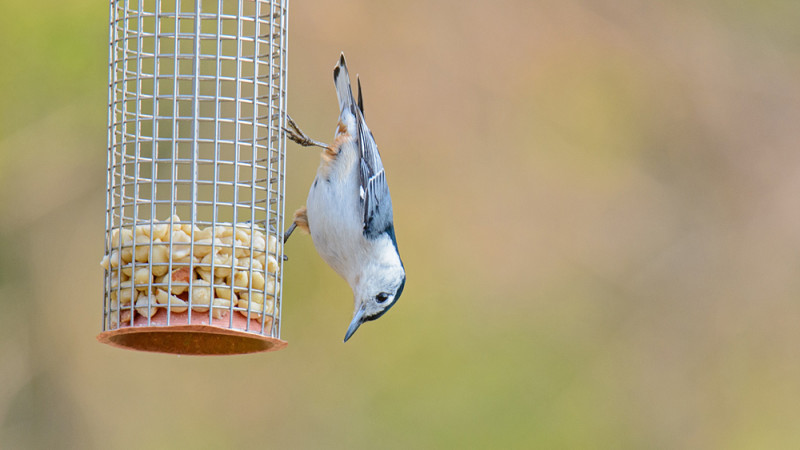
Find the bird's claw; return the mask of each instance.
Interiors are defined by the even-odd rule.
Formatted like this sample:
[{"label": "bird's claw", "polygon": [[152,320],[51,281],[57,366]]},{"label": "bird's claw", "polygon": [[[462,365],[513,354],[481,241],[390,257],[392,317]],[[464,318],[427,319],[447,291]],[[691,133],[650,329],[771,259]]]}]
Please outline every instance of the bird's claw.
[{"label": "bird's claw", "polygon": [[310,138],[302,131],[287,113],[287,124],[289,128],[285,127],[281,127],[286,134],[287,138],[300,145],[306,147],[315,146],[328,149],[330,146]]},{"label": "bird's claw", "polygon": [[288,230],[284,233],[283,241],[284,245],[288,240],[291,235],[295,229],[297,225],[293,222],[290,226]]}]

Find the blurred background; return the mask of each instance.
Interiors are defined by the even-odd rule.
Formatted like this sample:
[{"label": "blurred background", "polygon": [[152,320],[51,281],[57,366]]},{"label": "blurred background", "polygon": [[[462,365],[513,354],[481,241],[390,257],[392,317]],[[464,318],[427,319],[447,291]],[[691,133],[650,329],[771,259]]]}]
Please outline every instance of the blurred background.
[{"label": "blurred background", "polygon": [[[365,324],[348,344],[341,343],[352,313],[352,295],[346,283],[324,264],[305,235],[288,242],[282,332],[290,347],[277,353],[230,357],[182,357],[117,350],[94,341],[101,328],[107,108],[108,6],[91,0],[66,2],[9,2],[0,16],[0,410],[0,448],[701,448],[752,449],[800,447],[800,150],[800,3],[790,0],[727,2],[552,1],[293,1],[290,8],[289,111],[308,134],[324,141],[332,136],[338,111],[330,73],[341,50],[346,53],[352,75],[361,74],[367,118],[381,149],[393,196],[398,239],[409,280],[400,303],[380,321]],[[289,146],[287,212],[303,204],[319,160],[318,151]]]}]

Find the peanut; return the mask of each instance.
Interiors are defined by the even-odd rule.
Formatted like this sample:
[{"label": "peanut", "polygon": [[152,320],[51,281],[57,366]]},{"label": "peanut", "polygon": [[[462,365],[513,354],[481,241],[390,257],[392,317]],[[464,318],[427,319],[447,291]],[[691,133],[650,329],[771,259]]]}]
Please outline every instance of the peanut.
[{"label": "peanut", "polygon": [[278,272],[279,271],[279,267],[278,262],[274,257],[270,255],[267,259],[267,271],[270,273],[274,274]]},{"label": "peanut", "polygon": [[[225,255],[221,254],[212,257],[210,253],[201,259],[201,264],[208,265],[207,267],[198,267],[198,273],[201,271],[207,271],[210,277],[212,259],[214,266],[214,277],[226,277],[230,276],[232,262],[235,266],[236,260],[232,261],[230,254]],[[204,275],[203,279],[207,279]]]},{"label": "peanut", "polygon": [[242,288],[248,288],[249,278],[247,271],[235,271],[233,278],[234,286]]},{"label": "peanut", "polygon": [[253,243],[253,249],[256,250],[261,251],[265,251],[266,249],[266,242],[264,236],[260,231],[256,231],[256,234],[252,237]]},{"label": "peanut", "polygon": [[185,301],[174,295],[168,295],[166,291],[157,288],[156,293],[156,301],[159,307],[169,307],[172,313],[182,313],[188,310],[188,303]]},{"label": "peanut", "polygon": [[[120,283],[119,292],[119,300],[122,305],[128,305],[133,301],[135,302],[138,296],[138,292],[132,288],[131,280],[127,280]],[[112,289],[110,293],[110,297],[112,301],[117,301],[117,289]]]},{"label": "peanut", "polygon": [[192,236],[195,241],[206,240],[211,240],[213,236],[213,232],[212,227],[208,227],[203,229],[196,229],[192,234]]},{"label": "peanut", "polygon": [[133,276],[134,282],[137,286],[138,289],[140,285],[145,285],[145,289],[152,278],[149,270],[145,266],[140,268],[136,269]]},{"label": "peanut", "polygon": [[168,238],[169,232],[169,227],[168,223],[160,223],[155,225],[154,223],[151,237],[154,241],[158,240],[162,241]]},{"label": "peanut", "polygon": [[169,261],[169,250],[167,246],[163,244],[154,245],[150,261],[152,268],[153,276],[161,276],[167,273],[169,269],[168,265]]},{"label": "peanut", "polygon": [[179,230],[172,233],[172,258],[173,262],[188,263],[188,257],[190,256],[191,248],[190,244],[192,241],[191,237],[183,231]]},{"label": "peanut", "polygon": [[212,311],[212,317],[219,319],[227,315],[231,305],[231,300],[227,299],[218,298],[214,298],[213,302]]},{"label": "peanut", "polygon": [[120,246],[120,233],[122,236],[122,246],[130,245],[133,239],[133,234],[131,230],[126,228],[122,229],[121,234],[119,228],[112,230],[111,245],[112,248]]},{"label": "peanut", "polygon": [[268,251],[273,254],[277,254],[278,246],[277,238],[275,236],[271,235],[270,234],[269,239]]},{"label": "peanut", "polygon": [[[265,281],[263,272],[253,271],[251,276],[252,284],[252,288],[255,290],[263,290],[265,285]],[[246,273],[248,272],[243,272]]]},{"label": "peanut", "polygon": [[241,245],[248,247],[250,246],[250,236],[248,228],[241,227],[237,227],[235,234],[235,239],[241,242]]},{"label": "peanut", "polygon": [[[188,267],[181,267],[181,268],[174,270],[171,275],[172,282],[171,293],[175,295],[179,295],[187,290],[189,285],[192,280],[192,270]],[[165,274],[165,278],[164,282],[168,282]]]},{"label": "peanut", "polygon": [[139,297],[135,304],[136,312],[141,315],[149,318],[153,316],[158,310],[156,298],[152,294],[144,295],[144,294],[139,296]]},{"label": "peanut", "polygon": [[218,249],[221,247],[222,243],[220,239],[216,238],[212,241],[209,237],[209,239],[204,239],[196,240],[194,250],[194,256],[201,259],[211,253],[212,249],[212,246]]},{"label": "peanut", "polygon": [[189,304],[191,305],[193,311],[203,312],[207,312],[208,308],[211,303],[211,290],[210,283],[204,280],[195,280],[190,290],[190,300]]},{"label": "peanut", "polygon": [[[218,298],[227,299],[227,300],[238,301],[236,293],[232,293],[230,286],[215,286],[215,293]],[[214,284],[224,284],[223,280],[218,278],[219,282]]]},{"label": "peanut", "polygon": [[150,246],[151,241],[149,237],[143,234],[136,235],[136,240],[135,261],[144,263],[148,262]]},{"label": "peanut", "polygon": [[122,259],[123,264],[132,262],[133,256],[132,247],[123,247],[120,252],[120,255]]},{"label": "peanut", "polygon": [[271,300],[264,304],[249,301],[244,299],[240,299],[237,304],[239,313],[246,317],[248,316],[248,310],[250,319],[262,320],[262,313],[269,316],[273,314],[274,304]]},{"label": "peanut", "polygon": [[132,313],[130,307],[124,308],[121,311],[117,302],[113,300],[110,305],[109,312],[109,316],[110,328],[118,328],[121,323],[124,324],[130,321]]},{"label": "peanut", "polygon": [[120,254],[118,250],[114,249],[111,253],[109,258],[110,262],[110,267],[115,268],[119,266],[121,262]]},{"label": "peanut", "polygon": [[239,294],[241,300],[248,300],[252,303],[264,304],[264,294],[260,292],[256,292],[254,291],[251,293],[245,291]]},{"label": "peanut", "polygon": [[222,255],[231,255],[233,251],[234,240],[233,240],[232,236],[224,236],[219,238],[221,246],[220,244],[217,251]]}]

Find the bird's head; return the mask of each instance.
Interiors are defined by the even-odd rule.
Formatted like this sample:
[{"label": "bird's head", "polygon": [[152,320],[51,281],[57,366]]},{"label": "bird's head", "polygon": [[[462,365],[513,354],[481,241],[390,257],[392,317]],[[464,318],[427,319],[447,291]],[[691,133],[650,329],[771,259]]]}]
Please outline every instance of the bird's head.
[{"label": "bird's head", "polygon": [[345,343],[352,336],[362,323],[378,319],[392,307],[400,297],[404,288],[406,279],[405,270],[397,257],[397,264],[382,265],[368,269],[360,276],[353,287],[355,308],[353,317],[344,339]]}]

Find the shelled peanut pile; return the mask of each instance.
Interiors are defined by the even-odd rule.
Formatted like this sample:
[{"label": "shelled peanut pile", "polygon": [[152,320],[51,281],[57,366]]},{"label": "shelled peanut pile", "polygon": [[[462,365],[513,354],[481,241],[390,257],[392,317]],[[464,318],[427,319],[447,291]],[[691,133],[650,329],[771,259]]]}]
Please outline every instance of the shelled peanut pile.
[{"label": "shelled peanut pile", "polygon": [[172,313],[186,312],[190,306],[194,312],[210,314],[215,318],[224,318],[231,310],[260,321],[263,313],[268,316],[273,314],[280,285],[277,281],[280,269],[277,259],[278,241],[275,236],[266,237],[264,232],[256,228],[252,233],[250,224],[231,225],[221,224],[200,229],[189,224],[180,224],[179,216],[172,216],[172,227],[169,221],[113,230],[108,248],[110,253],[103,257],[101,264],[109,276],[110,324],[113,329],[130,321],[136,314],[151,318],[159,309],[169,307]]}]

